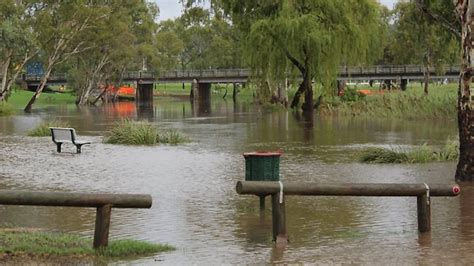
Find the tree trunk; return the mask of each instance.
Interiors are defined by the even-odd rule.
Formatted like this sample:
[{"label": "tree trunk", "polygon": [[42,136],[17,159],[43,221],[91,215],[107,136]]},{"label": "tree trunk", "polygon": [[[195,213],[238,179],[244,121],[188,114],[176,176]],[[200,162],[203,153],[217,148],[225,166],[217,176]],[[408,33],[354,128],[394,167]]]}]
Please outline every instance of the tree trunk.
[{"label": "tree trunk", "polygon": [[473,18],[474,12],[474,0],[455,0],[456,10],[461,22],[462,32],[462,38],[461,42],[462,46],[462,62],[460,79],[458,91],[458,119],[460,150],[460,156],[456,171],[455,178],[458,181],[474,181],[474,116],[472,110],[474,103],[471,93],[470,86],[472,82],[472,77],[474,69],[474,50],[471,45],[474,40],[473,32],[471,32],[471,28],[474,28]]},{"label": "tree trunk", "polygon": [[305,92],[304,82],[301,82],[297,91],[293,97],[292,102],[290,106],[292,108],[294,108],[298,106],[299,105],[299,101],[302,93]]},{"label": "tree trunk", "polygon": [[11,60],[11,56],[9,56],[4,63],[2,67],[2,80],[0,90],[0,101],[4,101],[5,99],[5,97],[8,92],[7,86],[8,72]]},{"label": "tree trunk", "polygon": [[427,95],[428,95],[429,82],[430,76],[430,68],[428,64],[425,64],[424,77],[424,94]]},{"label": "tree trunk", "polygon": [[310,81],[307,75],[304,78],[303,83],[305,87],[305,101],[302,107],[304,113],[305,112],[313,112],[314,101],[313,98],[313,90],[311,84],[311,79]]},{"label": "tree trunk", "polygon": [[32,107],[38,97],[39,97],[43,90],[46,85],[47,81],[47,80],[49,77],[53,67],[53,64],[49,64],[45,73],[44,73],[39,85],[36,91],[24,109],[25,112],[30,113],[32,109]]}]

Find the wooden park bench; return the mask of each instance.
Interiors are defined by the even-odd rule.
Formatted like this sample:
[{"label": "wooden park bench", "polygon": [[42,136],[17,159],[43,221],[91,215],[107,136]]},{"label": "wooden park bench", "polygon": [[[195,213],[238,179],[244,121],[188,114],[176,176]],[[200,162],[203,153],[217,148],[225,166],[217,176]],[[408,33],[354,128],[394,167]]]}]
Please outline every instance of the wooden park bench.
[{"label": "wooden park bench", "polygon": [[66,142],[71,143],[75,145],[77,150],[77,153],[81,153],[81,149],[82,145],[88,144],[92,143],[91,142],[80,140],[77,139],[77,135],[74,128],[64,128],[50,127],[51,132],[52,140],[57,146],[57,152],[60,153],[61,151],[61,145]]}]

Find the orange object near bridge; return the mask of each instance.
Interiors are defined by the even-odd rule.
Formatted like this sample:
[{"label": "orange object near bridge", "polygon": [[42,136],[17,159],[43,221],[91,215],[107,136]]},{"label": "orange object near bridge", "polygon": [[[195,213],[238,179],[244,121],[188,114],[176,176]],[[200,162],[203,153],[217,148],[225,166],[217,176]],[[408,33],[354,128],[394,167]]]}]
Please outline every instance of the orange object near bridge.
[{"label": "orange object near bridge", "polygon": [[118,90],[117,94],[120,95],[134,96],[136,93],[136,89],[132,87],[127,87],[123,86],[125,87],[120,87]]}]

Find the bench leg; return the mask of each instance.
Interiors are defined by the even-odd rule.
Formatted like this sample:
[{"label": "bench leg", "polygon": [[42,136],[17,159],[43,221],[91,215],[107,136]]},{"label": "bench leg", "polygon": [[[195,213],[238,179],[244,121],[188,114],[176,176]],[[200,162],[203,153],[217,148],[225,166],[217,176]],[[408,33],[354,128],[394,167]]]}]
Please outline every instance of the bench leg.
[{"label": "bench leg", "polygon": [[56,143],[57,147],[57,152],[60,153],[61,153],[61,147],[62,143]]},{"label": "bench leg", "polygon": [[81,153],[81,149],[82,145],[78,145],[76,144],[77,153]]}]

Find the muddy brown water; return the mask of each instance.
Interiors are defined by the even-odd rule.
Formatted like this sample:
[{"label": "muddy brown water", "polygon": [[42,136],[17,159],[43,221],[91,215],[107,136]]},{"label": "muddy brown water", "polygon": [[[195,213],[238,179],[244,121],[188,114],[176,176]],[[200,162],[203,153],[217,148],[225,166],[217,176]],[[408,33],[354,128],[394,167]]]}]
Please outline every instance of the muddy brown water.
[{"label": "muddy brown water", "polygon": [[[284,250],[275,248],[271,240],[271,213],[268,198],[266,212],[258,212],[258,197],[236,195],[235,182],[245,179],[243,152],[259,150],[283,150],[280,173],[282,181],[343,182],[363,182],[452,183],[456,163],[434,163],[419,165],[367,165],[356,162],[356,155],[364,147],[378,146],[411,147],[423,144],[443,145],[448,138],[456,139],[456,125],[454,120],[408,121],[374,118],[321,118],[316,115],[312,120],[305,120],[290,111],[265,112],[249,104],[216,99],[211,105],[193,106],[188,101],[172,98],[156,100],[153,108],[137,108],[132,101],[103,107],[78,108],[60,105],[38,106],[33,114],[0,117],[0,188],[24,190],[125,193],[147,193],[153,196],[153,207],[149,209],[113,209],[110,239],[130,238],[174,245],[178,250],[143,258],[131,258],[120,262],[128,264],[168,264],[172,265],[213,264],[321,263],[390,264],[474,264],[471,250],[474,243],[474,189],[466,185],[460,198],[433,198],[431,234],[418,234],[415,198],[287,197],[287,222],[290,244]],[[92,237],[95,217],[94,209],[16,206],[0,206],[0,227],[29,227],[69,232]],[[102,138],[115,122],[124,117],[150,121],[160,128],[177,128],[193,141],[181,146],[136,147],[102,144]],[[83,146],[83,154],[74,154],[74,146],[63,146],[64,153],[58,154],[50,139],[26,137],[26,131],[43,121],[55,118],[66,120],[86,139],[94,144]]]}]

